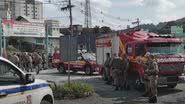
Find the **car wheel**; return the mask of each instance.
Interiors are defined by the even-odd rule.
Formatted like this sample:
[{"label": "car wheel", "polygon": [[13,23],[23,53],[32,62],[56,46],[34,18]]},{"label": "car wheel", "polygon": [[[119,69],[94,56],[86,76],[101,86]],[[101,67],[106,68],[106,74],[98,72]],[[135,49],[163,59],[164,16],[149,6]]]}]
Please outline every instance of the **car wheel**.
[{"label": "car wheel", "polygon": [[60,65],[58,69],[59,73],[65,74],[66,72],[64,65]]},{"label": "car wheel", "polygon": [[90,66],[86,66],[85,69],[85,74],[88,75],[92,75],[93,71],[92,73],[92,70]]},{"label": "car wheel", "polygon": [[40,104],[52,104],[50,102],[44,100],[43,102],[42,100]]},{"label": "car wheel", "polygon": [[176,84],[170,84],[166,86],[168,86],[168,88],[174,88],[178,85]]}]

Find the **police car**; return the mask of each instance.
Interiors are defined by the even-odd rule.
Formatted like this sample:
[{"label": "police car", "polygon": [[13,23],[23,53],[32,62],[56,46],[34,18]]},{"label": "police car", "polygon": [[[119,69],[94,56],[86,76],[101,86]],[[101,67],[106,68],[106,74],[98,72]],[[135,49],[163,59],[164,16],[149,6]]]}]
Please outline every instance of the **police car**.
[{"label": "police car", "polygon": [[30,74],[27,74],[22,71],[22,70],[12,63],[6,59],[0,57],[0,104],[54,104],[53,94],[51,89],[48,85],[47,82],[42,80],[36,79]]}]

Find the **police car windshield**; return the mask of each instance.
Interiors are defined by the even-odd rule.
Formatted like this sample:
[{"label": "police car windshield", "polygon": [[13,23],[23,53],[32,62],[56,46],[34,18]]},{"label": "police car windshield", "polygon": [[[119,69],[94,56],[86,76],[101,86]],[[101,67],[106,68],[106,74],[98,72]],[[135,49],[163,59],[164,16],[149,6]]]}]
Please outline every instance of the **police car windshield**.
[{"label": "police car windshield", "polygon": [[184,48],[182,44],[172,43],[151,43],[153,44],[149,44],[148,43],[147,48],[150,53],[162,55],[177,55],[184,54]]}]

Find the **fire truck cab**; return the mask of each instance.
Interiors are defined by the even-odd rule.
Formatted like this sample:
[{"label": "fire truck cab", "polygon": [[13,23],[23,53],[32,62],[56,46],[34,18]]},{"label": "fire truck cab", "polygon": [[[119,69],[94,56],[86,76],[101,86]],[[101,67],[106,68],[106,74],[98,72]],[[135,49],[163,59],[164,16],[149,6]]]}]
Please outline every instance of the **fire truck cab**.
[{"label": "fire truck cab", "polygon": [[[103,66],[104,63],[106,59],[106,53],[110,53],[111,55],[116,54],[121,57],[124,54],[126,54],[130,60],[129,77],[134,83],[135,87],[139,89],[143,86],[144,66],[138,62],[138,59],[141,59],[142,61],[146,60],[144,55],[145,55],[147,51],[156,56],[156,59],[158,63],[160,72],[159,73],[159,77],[158,84],[161,85],[166,85],[171,88],[174,88],[178,84],[179,78],[183,73],[184,72],[185,58],[184,51],[184,47],[181,40],[172,36],[161,36],[157,34],[148,32],[140,31],[133,31],[135,32],[123,33],[113,34],[109,35],[105,35],[98,37],[96,41],[97,53],[97,62],[98,64]],[[101,72],[103,76],[105,71],[103,68],[102,68]]]}]

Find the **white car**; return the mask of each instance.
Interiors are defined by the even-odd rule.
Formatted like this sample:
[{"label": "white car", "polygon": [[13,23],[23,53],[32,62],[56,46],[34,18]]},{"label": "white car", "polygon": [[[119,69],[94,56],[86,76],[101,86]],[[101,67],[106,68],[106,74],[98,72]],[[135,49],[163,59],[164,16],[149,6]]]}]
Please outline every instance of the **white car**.
[{"label": "white car", "polygon": [[25,73],[19,68],[11,62],[4,58],[0,57],[0,104],[54,104],[54,100],[52,91],[47,82],[43,80],[35,79],[31,74],[27,74]]}]

